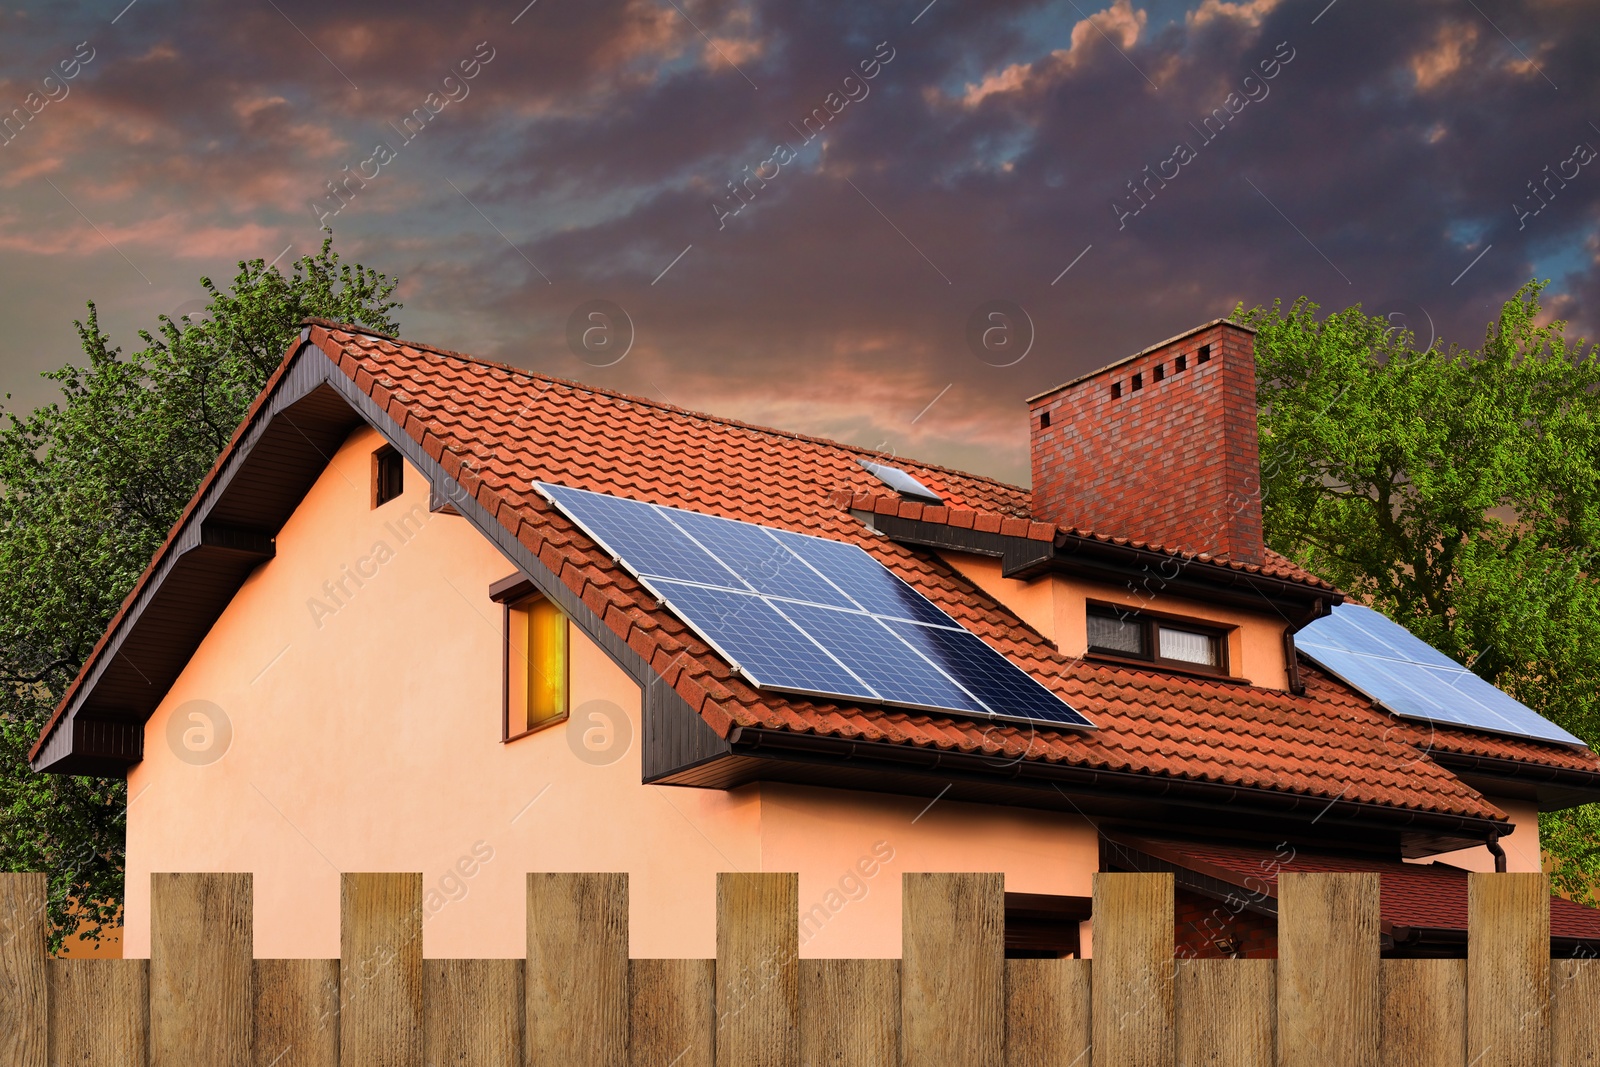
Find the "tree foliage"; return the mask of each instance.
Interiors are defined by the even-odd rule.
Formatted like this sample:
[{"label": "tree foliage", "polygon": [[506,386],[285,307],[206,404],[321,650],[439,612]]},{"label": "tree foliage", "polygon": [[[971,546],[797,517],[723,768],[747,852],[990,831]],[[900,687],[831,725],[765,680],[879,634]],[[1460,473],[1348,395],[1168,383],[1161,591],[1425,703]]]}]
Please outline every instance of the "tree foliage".
[{"label": "tree foliage", "polygon": [[91,938],[120,919],[127,793],[123,781],[35,774],[28,769],[26,755],[58,700],[298,333],[300,319],[314,315],[395,333],[393,280],[359,265],[341,264],[328,237],[317,254],[304,256],[287,275],[259,260],[242,263],[228,290],[200,279],[210,301],[203,314],[175,319],[162,315],[156,332],[140,331],[141,349],[126,355],[101,331],[94,303],[77,329],[86,362],[45,375],[61,385],[62,399],[25,416],[10,412],[0,432],[0,697],[0,870],[49,872],[53,948],[75,923]]},{"label": "tree foliage", "polygon": [[[1310,300],[1234,313],[1237,320],[1256,328],[1264,522],[1268,544],[1411,629],[1419,636],[1591,744],[1600,746],[1600,579],[1594,564],[1600,537],[1600,347],[1567,339],[1565,321],[1543,321],[1540,283],[1529,282],[1506,302],[1477,350],[1439,343],[1418,352],[1413,334],[1356,306],[1323,316]],[[1581,809],[1543,817],[1544,837],[1561,888],[1583,897],[1600,871],[1600,812]]]}]

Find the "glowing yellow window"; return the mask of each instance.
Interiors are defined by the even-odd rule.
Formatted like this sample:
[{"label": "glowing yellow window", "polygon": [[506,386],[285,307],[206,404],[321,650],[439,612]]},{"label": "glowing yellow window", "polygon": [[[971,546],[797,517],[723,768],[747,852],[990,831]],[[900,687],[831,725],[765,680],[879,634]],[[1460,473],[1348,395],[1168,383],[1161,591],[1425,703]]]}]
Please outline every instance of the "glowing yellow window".
[{"label": "glowing yellow window", "polygon": [[568,709],[567,677],[568,641],[566,617],[556,605],[544,597],[536,596],[508,604],[507,613],[505,739],[509,740],[566,718]]}]

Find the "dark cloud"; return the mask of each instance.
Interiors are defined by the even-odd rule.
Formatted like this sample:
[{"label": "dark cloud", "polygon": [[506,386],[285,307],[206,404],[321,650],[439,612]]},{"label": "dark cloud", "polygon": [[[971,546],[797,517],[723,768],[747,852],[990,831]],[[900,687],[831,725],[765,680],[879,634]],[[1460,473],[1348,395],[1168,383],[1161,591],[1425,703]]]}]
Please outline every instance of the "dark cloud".
[{"label": "dark cloud", "polygon": [[[86,37],[100,50],[73,92],[0,150],[0,275],[19,296],[4,349],[9,387],[34,400],[27,374],[71,356],[64,324],[87,296],[107,302],[114,326],[144,324],[191,294],[193,276],[317,241],[313,203],[385,144],[395,156],[330,219],[344,251],[404,277],[408,334],[552,372],[1015,477],[1027,475],[1021,397],[1233,308],[1306,294],[1332,308],[1359,301],[1423,331],[1474,344],[1497,304],[1529,276],[1552,277],[1551,308],[1594,332],[1600,167],[1570,163],[1580,142],[1600,147],[1593,65],[1600,27],[1578,2],[1376,5],[1369,0],[1115,3],[755,4],[655,0],[483,5],[208,5],[142,0],[120,18],[57,6],[5,13],[0,95],[19,100],[42,69]],[[616,367],[589,366],[566,348],[567,316],[593,298],[624,306],[638,331],[634,350]],[[965,328],[973,308],[998,298],[1026,307],[1037,333],[1027,359],[997,369],[969,351]],[[483,41],[494,57],[410,142],[396,129]],[[844,82],[860,61],[893,52],[871,81]],[[728,186],[760,169],[736,215]],[[805,118],[827,113],[823,134],[805,142]],[[780,144],[798,150],[790,162],[762,167]]]}]

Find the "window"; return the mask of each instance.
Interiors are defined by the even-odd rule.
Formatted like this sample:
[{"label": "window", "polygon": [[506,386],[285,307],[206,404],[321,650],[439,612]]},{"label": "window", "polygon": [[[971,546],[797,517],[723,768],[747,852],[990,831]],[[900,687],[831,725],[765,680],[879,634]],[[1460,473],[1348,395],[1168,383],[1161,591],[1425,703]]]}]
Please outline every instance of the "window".
[{"label": "window", "polygon": [[1051,424],[1051,413],[1048,411],[1044,411],[1040,417],[1040,428],[1043,429],[1049,428]]},{"label": "window", "polygon": [[1143,389],[1143,377],[1142,372],[1137,372],[1132,375],[1131,384],[1133,390],[1137,391]]},{"label": "window", "polygon": [[1175,372],[1182,372],[1186,370],[1187,366],[1187,356],[1183,354],[1178,354],[1175,358],[1174,364],[1175,368]]},{"label": "window", "polygon": [[568,630],[566,617],[556,605],[546,598],[537,595],[510,603],[506,606],[505,695],[504,740],[510,740],[565,719],[568,711]]},{"label": "window", "polygon": [[1160,381],[1164,380],[1165,374],[1165,365],[1162,363],[1156,363],[1153,368],[1153,376],[1155,381]]},{"label": "window", "polygon": [[1089,652],[1125,659],[1140,660],[1181,669],[1217,674],[1227,674],[1224,631],[1213,627],[1106,606],[1091,606],[1087,619]]},{"label": "window", "polygon": [[391,446],[385,446],[373,453],[373,507],[378,507],[402,495],[404,479],[404,461],[400,454]]},{"label": "window", "polygon": [[1199,363],[1205,363],[1209,361],[1211,356],[1211,347],[1208,343],[1199,347],[1197,355],[1197,359]]}]

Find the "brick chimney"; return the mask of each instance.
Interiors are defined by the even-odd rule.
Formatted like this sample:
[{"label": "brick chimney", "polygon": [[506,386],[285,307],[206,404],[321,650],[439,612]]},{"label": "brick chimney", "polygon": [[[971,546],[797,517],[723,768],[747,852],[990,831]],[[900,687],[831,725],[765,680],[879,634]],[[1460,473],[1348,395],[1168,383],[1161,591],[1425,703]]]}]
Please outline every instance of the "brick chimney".
[{"label": "brick chimney", "polygon": [[1219,319],[1030,399],[1034,519],[1252,563],[1263,561],[1253,330]]}]

